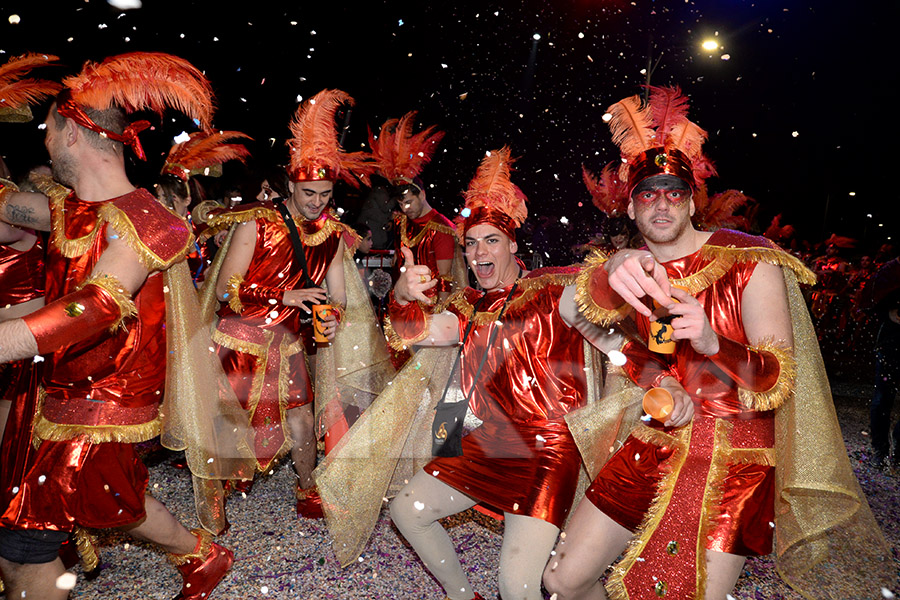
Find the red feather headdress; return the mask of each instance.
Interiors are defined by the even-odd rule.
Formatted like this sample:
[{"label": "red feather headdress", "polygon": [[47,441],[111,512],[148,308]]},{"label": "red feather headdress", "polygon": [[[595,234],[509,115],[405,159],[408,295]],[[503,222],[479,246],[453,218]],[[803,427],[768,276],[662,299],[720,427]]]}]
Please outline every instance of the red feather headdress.
[{"label": "red feather headdress", "polygon": [[189,140],[174,145],[169,152],[161,173],[173,175],[186,182],[193,175],[208,175],[215,176],[219,173],[211,170],[225,162],[232,160],[239,160],[244,162],[249,155],[249,150],[241,144],[225,143],[229,140],[239,139],[252,140],[248,135],[235,131],[201,131],[192,133]]},{"label": "red feather headdress", "polygon": [[628,191],[625,183],[618,176],[618,163],[610,163],[603,168],[599,176],[596,176],[583,165],[582,168],[583,180],[591,195],[594,205],[609,217],[616,217],[625,213],[628,205]]},{"label": "red feather headdress", "polygon": [[291,154],[288,172],[292,181],[334,181],[342,179],[355,187],[359,187],[359,180],[369,186],[369,177],[376,169],[371,154],[362,151],[349,153],[343,152],[339,144],[335,123],[335,115],[339,107],[344,104],[353,105],[354,101],[348,94],[340,90],[323,90],[300,105],[290,125],[292,138],[289,142]]},{"label": "red feather headdress", "polygon": [[526,196],[519,187],[511,182],[511,166],[515,161],[511,156],[511,150],[507,145],[500,149],[487,152],[464,195],[465,205],[456,220],[458,238],[462,240],[466,231],[473,226],[482,223],[488,223],[503,231],[510,239],[515,240],[515,231],[527,218]]},{"label": "red feather headdress", "polygon": [[63,88],[59,83],[51,81],[31,78],[23,79],[32,69],[50,65],[59,59],[55,56],[45,54],[27,53],[21,56],[11,58],[6,64],[0,66],[0,121],[13,122],[26,122],[32,120],[32,115],[29,105],[54,95]]},{"label": "red feather headdress", "polygon": [[727,190],[708,197],[704,187],[701,193],[694,193],[695,210],[694,221],[703,230],[713,230],[724,228],[737,229],[746,231],[749,225],[747,218],[740,216],[735,216],[734,212],[752,200],[743,193],[734,189]]},{"label": "red feather headdress", "polygon": [[411,111],[399,119],[390,119],[383,124],[377,138],[369,131],[369,143],[380,174],[395,186],[405,183],[413,183],[431,159],[445,133],[436,130],[436,126],[431,126],[416,134],[412,133],[413,123],[417,112]]},{"label": "red feather headdress", "polygon": [[614,103],[608,110],[613,141],[619,146],[623,162],[620,168],[619,178],[627,183],[628,195],[641,180],[655,175],[664,174],[674,175],[686,181],[696,192],[706,178],[715,174],[714,165],[702,154],[702,147],[707,137],[707,133],[687,118],[688,100],[677,87],[668,88],[650,86],[649,102],[644,106],[638,95]]},{"label": "red feather headdress", "polygon": [[209,129],[214,111],[214,97],[212,86],[203,73],[184,59],[166,53],[134,52],[107,58],[100,63],[87,62],[81,73],[63,80],[66,89],[57,100],[59,114],[74,120],[80,125],[116,141],[131,145],[140,158],[145,158],[136,134],[150,126],[148,121],[140,121],[130,125],[122,135],[108,131],[93,122],[85,112],[85,108],[104,110],[116,106],[129,113],[148,109],[161,115],[167,108],[172,108],[195,120],[201,129]]}]

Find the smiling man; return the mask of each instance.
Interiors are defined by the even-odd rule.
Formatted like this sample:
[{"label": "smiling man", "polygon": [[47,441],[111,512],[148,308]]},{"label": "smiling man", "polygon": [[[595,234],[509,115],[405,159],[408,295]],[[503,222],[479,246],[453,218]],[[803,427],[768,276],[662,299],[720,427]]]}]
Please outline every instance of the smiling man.
[{"label": "smiling man", "polygon": [[[505,530],[500,559],[499,587],[502,598],[541,599],[540,574],[572,502],[581,463],[576,445],[563,417],[586,402],[585,352],[582,333],[587,325],[574,308],[575,269],[543,269],[526,273],[516,259],[516,230],[527,216],[524,194],[509,181],[510,151],[505,148],[488,153],[466,193],[466,207],[456,225],[468,262],[480,286],[457,291],[432,314],[423,308],[433,301],[423,293],[438,284],[428,266],[414,264],[411,251],[403,249],[408,263],[394,290],[390,307],[390,328],[394,345],[453,346],[461,343],[460,386],[471,412],[482,424],[461,438],[462,455],[436,457],[417,473],[390,505],[394,522],[452,600],[482,598],[471,588],[448,536],[438,520],[483,502],[503,512]],[[617,343],[606,338],[608,351]]]}]

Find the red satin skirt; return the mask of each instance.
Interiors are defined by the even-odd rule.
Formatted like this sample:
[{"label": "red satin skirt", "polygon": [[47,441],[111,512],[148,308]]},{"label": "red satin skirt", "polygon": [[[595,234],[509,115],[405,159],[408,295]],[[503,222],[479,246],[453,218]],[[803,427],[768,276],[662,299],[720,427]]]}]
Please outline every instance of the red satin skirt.
[{"label": "red satin skirt", "polygon": [[37,391],[40,378],[40,365],[29,359],[0,365],[0,393],[3,399],[10,400],[11,404],[5,430],[0,432],[2,439],[0,446],[0,507],[6,507],[12,499],[12,488],[20,486],[29,457],[34,450],[32,442],[32,433],[37,404]]},{"label": "red satin skirt", "polygon": [[[710,529],[706,549],[746,556],[765,555],[771,553],[773,540],[775,466],[726,459],[726,474],[723,480],[707,489],[707,496],[714,490],[721,490],[721,499],[711,512],[714,516],[714,524]],[[659,482],[668,471],[667,460],[674,454],[671,448],[652,444],[630,436],[619,450],[603,467],[586,492],[586,498],[614,521],[633,532],[637,531],[657,492]],[[762,443],[771,449],[773,437],[772,418],[746,422],[734,421],[736,434],[730,441],[737,449],[756,447]],[[705,475],[702,480],[688,469],[682,469],[678,477],[697,478],[697,485],[706,485]],[[745,430],[755,429],[751,435],[742,435]],[[747,438],[747,443],[742,445],[742,438]]]},{"label": "red satin skirt", "polygon": [[95,444],[80,438],[59,442],[43,441],[36,451],[19,487],[0,520],[5,527],[13,529],[43,529],[71,531],[75,525],[92,528],[114,528],[138,522],[145,517],[144,498],[148,482],[148,471],[131,444],[114,442]]},{"label": "red satin skirt", "polygon": [[470,497],[505,512],[539,518],[561,528],[573,502],[581,461],[577,447],[565,423],[561,421],[543,421],[535,423],[485,423],[462,438],[463,455],[450,458],[437,457],[423,468],[426,472]]}]

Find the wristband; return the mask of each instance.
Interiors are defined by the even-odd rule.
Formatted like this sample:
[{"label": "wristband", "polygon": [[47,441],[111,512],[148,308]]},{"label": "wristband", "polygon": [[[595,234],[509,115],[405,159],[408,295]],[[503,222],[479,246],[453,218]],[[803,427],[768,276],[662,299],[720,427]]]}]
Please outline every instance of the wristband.
[{"label": "wristband", "polygon": [[603,326],[608,326],[622,319],[631,310],[631,306],[624,301],[608,284],[608,274],[604,266],[607,258],[601,251],[595,250],[587,259],[584,266],[576,278],[576,291],[575,300],[580,310],[590,322]]},{"label": "wristband", "polygon": [[398,351],[402,351],[427,337],[429,330],[429,317],[418,302],[410,302],[405,305],[401,305],[396,301],[393,291],[389,294],[388,315],[385,319],[385,332],[391,347]]},{"label": "wristband", "polygon": [[738,384],[740,401],[750,409],[759,411],[770,410],[779,407],[793,390],[795,371],[795,363],[791,351],[771,343],[765,342],[756,347],[751,347],[718,335],[719,351],[708,358]]}]

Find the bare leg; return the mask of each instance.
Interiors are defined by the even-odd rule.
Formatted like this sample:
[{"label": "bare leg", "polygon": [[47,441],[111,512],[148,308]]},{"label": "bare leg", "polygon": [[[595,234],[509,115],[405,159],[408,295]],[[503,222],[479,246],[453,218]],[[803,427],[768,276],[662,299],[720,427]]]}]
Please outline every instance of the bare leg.
[{"label": "bare leg", "polygon": [[474,593],[462,569],[451,540],[438,520],[472,507],[475,503],[472,499],[423,471],[419,471],[390,504],[390,509],[392,520],[429,570],[438,579],[450,600],[470,600]]},{"label": "bare leg", "polygon": [[3,578],[6,588],[6,598],[10,599],[29,598],[37,598],[51,600],[65,600],[68,596],[68,590],[61,590],[56,587],[57,578],[65,572],[62,562],[59,558],[50,563],[34,564],[26,564],[14,563],[0,557],[0,567],[3,573]]},{"label": "bare leg", "polygon": [[295,445],[291,450],[291,456],[301,489],[306,489],[313,486],[312,472],[315,466],[317,449],[314,426],[313,403],[308,404],[286,411],[286,420]]},{"label": "bare leg", "polygon": [[120,528],[136,539],[155,543],[168,552],[174,554],[185,554],[193,552],[197,544],[197,537],[177,521],[164,505],[150,495],[145,495],[145,502],[146,518],[138,524]]},{"label": "bare leg", "polygon": [[633,534],[598,509],[587,499],[583,497],[572,517],[544,572],[543,581],[548,591],[556,595],[557,600],[603,600],[607,598],[604,588],[599,580],[607,568],[621,553]]},{"label": "bare leg", "polygon": [[707,551],[707,569],[706,600],[725,600],[726,596],[732,591],[741,573],[746,557],[717,551]]},{"label": "bare leg", "polygon": [[556,526],[543,520],[527,516],[504,513],[504,532],[500,556],[499,579],[500,597],[504,600],[542,600],[541,583],[541,576],[559,532]]}]

